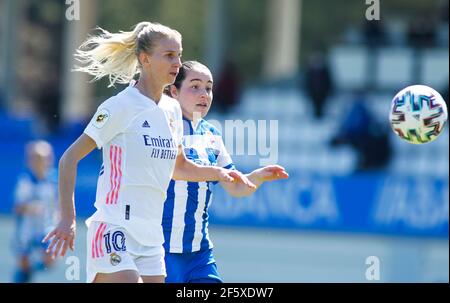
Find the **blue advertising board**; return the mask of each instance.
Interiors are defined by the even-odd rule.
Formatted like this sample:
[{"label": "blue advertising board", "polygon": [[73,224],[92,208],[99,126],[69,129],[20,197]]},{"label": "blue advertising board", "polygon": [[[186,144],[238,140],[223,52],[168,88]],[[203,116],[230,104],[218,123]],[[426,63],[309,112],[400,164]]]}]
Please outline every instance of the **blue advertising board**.
[{"label": "blue advertising board", "polygon": [[350,232],[362,232],[401,235],[443,237],[448,237],[449,206],[448,189],[448,179],[440,179],[382,174],[357,174],[349,176],[328,176],[290,172],[290,179],[265,184],[252,196],[238,199],[230,197],[220,186],[215,186],[214,199],[210,209],[211,223],[250,226],[273,227]]},{"label": "blue advertising board", "polygon": [[[290,179],[263,184],[252,196],[241,198],[233,198],[226,193],[220,185],[214,186],[213,200],[210,209],[210,224],[263,227],[276,227],[305,230],[356,232],[411,236],[425,236],[443,238],[448,238],[449,206],[449,187],[447,178],[435,178],[420,176],[403,176],[384,173],[376,174],[372,173],[343,176],[322,175],[289,171]],[[94,204],[97,178],[101,163],[101,153],[97,152],[90,155],[79,164],[75,196],[77,216],[88,217],[95,211]],[[0,191],[3,201],[0,205],[0,213],[11,213],[15,178],[9,177],[3,179]],[[3,168],[10,169],[10,176],[19,173],[11,168],[18,166],[6,163]]]}]

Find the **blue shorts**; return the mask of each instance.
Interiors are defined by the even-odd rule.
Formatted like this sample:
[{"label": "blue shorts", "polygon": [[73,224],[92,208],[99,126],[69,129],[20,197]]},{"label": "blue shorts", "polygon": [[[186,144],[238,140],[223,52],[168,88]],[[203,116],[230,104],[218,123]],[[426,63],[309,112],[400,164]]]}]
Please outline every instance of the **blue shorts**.
[{"label": "blue shorts", "polygon": [[166,270],[167,272],[166,283],[223,283],[223,282],[218,273],[216,264],[213,256],[212,249],[207,250],[188,253],[170,253],[166,252],[165,256]]}]

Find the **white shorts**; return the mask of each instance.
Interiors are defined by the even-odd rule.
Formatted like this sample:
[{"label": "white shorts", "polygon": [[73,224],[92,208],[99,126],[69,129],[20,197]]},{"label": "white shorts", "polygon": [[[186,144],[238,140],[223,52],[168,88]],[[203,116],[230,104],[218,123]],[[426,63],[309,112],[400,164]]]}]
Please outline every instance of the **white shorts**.
[{"label": "white shorts", "polygon": [[87,235],[87,283],[93,282],[97,273],[112,273],[127,270],[134,270],[138,272],[140,276],[166,276],[166,271],[164,259],[164,250],[163,246],[144,246],[139,243],[122,227],[113,224],[95,221],[92,221],[89,225]]}]

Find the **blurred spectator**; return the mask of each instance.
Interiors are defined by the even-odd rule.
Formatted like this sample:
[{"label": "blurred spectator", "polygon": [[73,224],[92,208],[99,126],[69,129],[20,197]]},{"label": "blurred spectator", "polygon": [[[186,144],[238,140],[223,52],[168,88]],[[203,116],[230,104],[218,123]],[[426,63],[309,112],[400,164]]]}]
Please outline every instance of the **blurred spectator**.
[{"label": "blurred spectator", "polygon": [[447,0],[441,0],[439,5],[437,14],[438,13],[440,17],[440,22],[447,24],[449,23],[449,1]]},{"label": "blurred spectator", "polygon": [[0,112],[3,112],[5,110],[6,106],[6,98],[4,94],[4,92],[0,86]]},{"label": "blurred spectator", "polygon": [[381,46],[386,44],[386,34],[385,30],[382,25],[381,21],[376,20],[372,20],[370,21],[366,21],[363,26],[364,40],[365,44],[370,47],[373,48],[377,48]]},{"label": "blurred spectator", "polygon": [[60,109],[60,83],[56,67],[50,67],[47,71],[46,81],[43,83],[44,87],[38,91],[36,100],[37,108],[39,112],[40,117],[44,123],[45,127],[44,134],[49,132],[53,133],[58,130],[60,119],[59,111]]},{"label": "blurred spectator", "polygon": [[411,21],[409,25],[408,32],[407,36],[409,45],[416,48],[421,48],[432,47],[436,45],[437,32],[436,31],[436,26],[433,18],[427,16],[422,14],[417,14]]},{"label": "blurred spectator", "polygon": [[450,102],[449,104],[449,87],[448,82],[447,80],[447,85],[443,90],[441,95],[443,98],[447,106],[447,109],[450,109],[449,106]]},{"label": "blurred spectator", "polygon": [[53,264],[53,260],[49,254],[45,252],[46,246],[41,241],[54,225],[56,219],[57,201],[57,196],[56,177],[52,168],[53,166],[54,155],[52,146],[46,141],[39,140],[27,143],[26,150],[27,169],[23,174],[19,176],[15,191],[15,197],[14,212],[16,219],[16,228],[13,240],[13,246],[17,260],[17,267],[14,277],[14,282],[19,283],[30,282],[33,274],[38,271],[45,269]]},{"label": "blurred spectator", "polygon": [[316,51],[310,57],[306,68],[305,79],[306,91],[309,96],[313,106],[314,110],[314,114],[316,118],[320,119],[323,114],[323,109],[325,105],[327,99],[331,93],[333,88],[332,77],[331,79],[330,69],[326,60],[322,52]]},{"label": "blurred spectator", "polygon": [[238,72],[235,64],[231,60],[226,60],[219,74],[217,83],[215,83],[214,88],[214,98],[216,109],[217,107],[220,112],[224,113],[228,112],[238,101],[239,96],[240,92],[240,83]]},{"label": "blurred spectator", "polygon": [[344,119],[340,128],[335,136],[331,141],[331,146],[338,146],[344,144],[350,145],[358,154],[358,162],[356,171],[360,171],[382,169],[387,166],[391,157],[391,149],[387,130],[378,122],[365,105],[365,95],[361,90],[355,93],[354,101],[348,114]]},{"label": "blurred spectator", "polygon": [[367,47],[368,53],[368,63],[367,69],[371,71],[368,75],[368,77],[366,85],[366,89],[370,90],[374,89],[374,85],[376,82],[375,76],[378,70],[377,57],[378,48],[387,44],[387,34],[380,20],[374,20],[368,21],[367,19],[363,25],[364,42]]}]

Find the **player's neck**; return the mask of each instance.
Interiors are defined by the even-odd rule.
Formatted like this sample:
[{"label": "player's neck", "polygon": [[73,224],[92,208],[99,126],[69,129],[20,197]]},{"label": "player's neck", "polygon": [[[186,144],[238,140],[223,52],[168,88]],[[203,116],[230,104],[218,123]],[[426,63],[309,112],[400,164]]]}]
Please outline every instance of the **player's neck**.
[{"label": "player's neck", "polygon": [[196,112],[192,113],[192,114],[188,112],[183,110],[183,107],[182,110],[183,117],[191,122],[194,129],[196,129],[198,125],[198,124],[202,119],[202,117],[200,113]]},{"label": "player's neck", "polygon": [[146,75],[141,75],[139,79],[139,80],[135,86],[139,91],[142,94],[147,97],[151,99],[157,104],[158,104],[162,96],[163,92],[163,87],[160,86],[162,85],[157,85],[156,86],[155,81],[151,81]]}]

